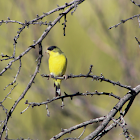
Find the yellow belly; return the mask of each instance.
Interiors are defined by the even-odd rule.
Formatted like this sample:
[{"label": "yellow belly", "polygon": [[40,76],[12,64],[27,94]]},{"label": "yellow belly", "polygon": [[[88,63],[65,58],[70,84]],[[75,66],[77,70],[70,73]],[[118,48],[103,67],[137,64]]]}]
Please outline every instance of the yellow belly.
[{"label": "yellow belly", "polygon": [[54,75],[55,76],[60,76],[64,75],[66,70],[67,64],[67,60],[65,56],[66,55],[60,54],[56,55],[54,55],[49,57],[49,66],[50,74]]}]

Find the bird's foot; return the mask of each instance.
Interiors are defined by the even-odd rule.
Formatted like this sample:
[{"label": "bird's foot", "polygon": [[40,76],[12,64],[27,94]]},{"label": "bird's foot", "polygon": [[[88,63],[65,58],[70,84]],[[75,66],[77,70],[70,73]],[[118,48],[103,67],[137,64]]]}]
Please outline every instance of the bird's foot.
[{"label": "bird's foot", "polygon": [[50,74],[50,78],[54,78],[54,75]]},{"label": "bird's foot", "polygon": [[54,78],[54,75],[50,74],[49,75],[49,76],[47,80],[49,80],[49,78]]}]

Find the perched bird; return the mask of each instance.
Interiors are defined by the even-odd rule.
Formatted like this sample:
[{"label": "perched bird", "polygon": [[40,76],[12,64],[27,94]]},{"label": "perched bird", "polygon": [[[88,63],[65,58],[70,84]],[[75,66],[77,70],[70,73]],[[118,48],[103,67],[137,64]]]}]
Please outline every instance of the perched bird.
[{"label": "perched bird", "polygon": [[[59,76],[63,76],[65,73],[67,65],[67,59],[64,53],[56,46],[51,46],[49,47],[48,47],[46,52],[49,54],[49,58],[48,63],[49,61],[49,67],[50,75],[55,77]],[[62,80],[60,79],[54,79],[54,86],[56,89],[56,96],[61,96],[60,84]]]}]

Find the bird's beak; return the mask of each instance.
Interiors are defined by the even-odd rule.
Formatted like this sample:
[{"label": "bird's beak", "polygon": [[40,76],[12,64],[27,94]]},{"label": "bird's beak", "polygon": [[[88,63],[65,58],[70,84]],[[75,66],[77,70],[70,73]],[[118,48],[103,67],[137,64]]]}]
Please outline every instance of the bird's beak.
[{"label": "bird's beak", "polygon": [[49,50],[47,50],[44,52],[49,54]]}]

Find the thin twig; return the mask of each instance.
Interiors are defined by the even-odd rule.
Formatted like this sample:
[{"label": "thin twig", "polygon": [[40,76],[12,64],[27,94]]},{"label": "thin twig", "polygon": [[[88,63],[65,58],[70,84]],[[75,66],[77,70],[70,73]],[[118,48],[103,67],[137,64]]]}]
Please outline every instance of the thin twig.
[{"label": "thin twig", "polygon": [[84,133],[86,128],[86,127],[85,125],[84,128],[84,129],[80,136],[78,138],[79,140]]},{"label": "thin twig", "polygon": [[5,97],[2,101],[2,104],[4,102],[9,95],[10,93],[11,95],[12,90],[16,87],[18,83],[12,87],[10,91]]},{"label": "thin twig", "polygon": [[140,4],[137,4],[134,0],[130,0],[132,3],[139,7],[140,7]]},{"label": "thin twig", "polygon": [[109,29],[111,29],[115,27],[115,28],[119,26],[120,24],[124,23],[129,20],[131,20],[135,18],[140,16],[140,14],[136,14],[138,15],[135,15],[131,17],[124,20],[121,20],[121,22],[108,28]]},{"label": "thin twig", "polygon": [[19,113],[22,114],[31,106],[29,105],[28,104],[27,108],[26,108],[21,112]]},{"label": "thin twig", "polygon": [[19,63],[19,68],[15,77],[14,76],[14,80],[4,88],[4,90],[10,85],[14,85],[12,84],[16,83],[17,78],[20,72],[22,64],[21,61],[21,59],[19,59],[20,65]]}]

